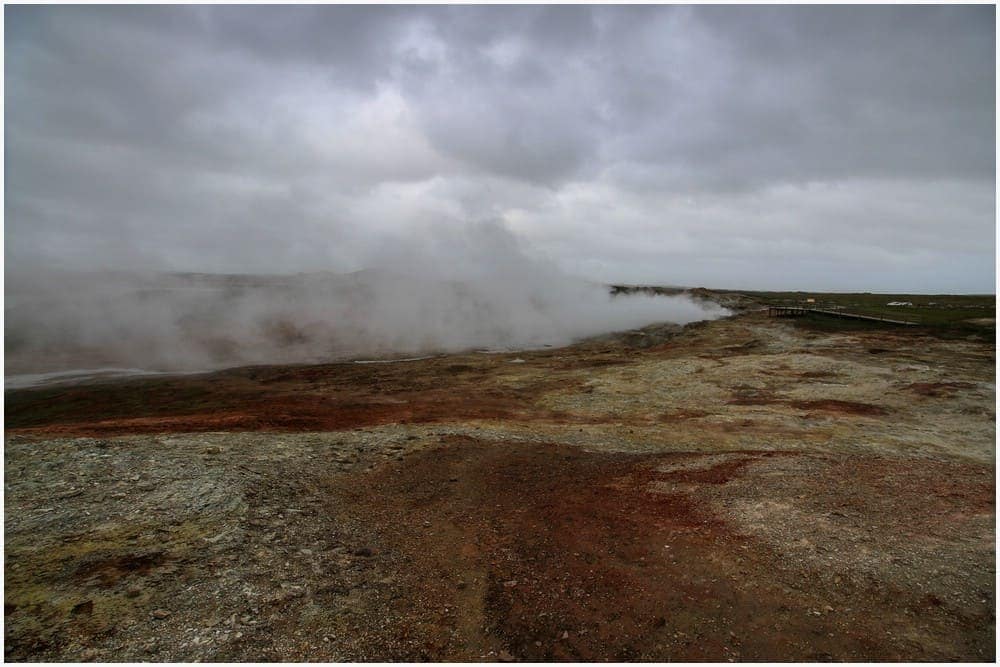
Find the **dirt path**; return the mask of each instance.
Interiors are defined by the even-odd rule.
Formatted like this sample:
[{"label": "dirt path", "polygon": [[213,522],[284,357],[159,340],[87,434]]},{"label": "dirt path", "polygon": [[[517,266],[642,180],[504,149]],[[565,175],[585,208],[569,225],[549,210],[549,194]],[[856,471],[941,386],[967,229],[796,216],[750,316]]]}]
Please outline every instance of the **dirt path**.
[{"label": "dirt path", "polygon": [[[400,643],[397,627],[382,638],[386,646],[398,646],[394,659],[484,660],[504,652],[519,660],[803,660],[897,660],[988,655],[992,597],[988,569],[981,569],[974,578],[981,600],[962,600],[939,584],[941,560],[957,557],[946,545],[966,533],[985,530],[992,503],[992,479],[983,471],[936,465],[913,465],[891,482],[876,476],[846,489],[829,488],[828,482],[845,464],[791,453],[747,452],[719,457],[711,454],[613,455],[554,445],[510,446],[461,438],[405,462],[382,468],[337,494],[339,510],[370,517],[372,534],[387,551],[402,556],[407,599],[419,599],[436,612],[419,645]],[[824,540],[823,527],[799,520],[792,526],[798,540],[825,544],[823,556],[795,554],[780,540],[754,534],[746,517],[733,517],[728,507],[760,501],[748,490],[787,465],[824,471],[795,490],[811,492],[812,517],[818,524],[832,513],[842,518],[844,530],[881,528],[879,564],[873,572],[857,561],[854,545]],[[848,502],[857,495],[885,494],[893,513],[923,502],[923,519],[902,526],[868,514],[872,508]],[[978,479],[971,487],[940,486],[942,478]],[[975,568],[976,559],[990,557],[985,544],[962,563]],[[911,570],[905,578],[890,570],[903,560]],[[794,523],[789,517],[771,516],[776,523]],[[854,466],[869,468],[873,461],[853,461]]]}]

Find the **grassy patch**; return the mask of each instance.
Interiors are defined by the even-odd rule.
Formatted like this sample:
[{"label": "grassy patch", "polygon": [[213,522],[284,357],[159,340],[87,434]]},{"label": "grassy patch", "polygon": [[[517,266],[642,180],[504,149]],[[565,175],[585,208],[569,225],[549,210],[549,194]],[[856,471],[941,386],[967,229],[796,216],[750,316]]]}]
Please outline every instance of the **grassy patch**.
[{"label": "grassy patch", "polygon": [[[949,339],[954,338],[993,340],[996,334],[995,323],[988,320],[995,318],[996,297],[989,294],[967,295],[948,295],[794,292],[751,291],[729,292],[716,292],[730,295],[762,305],[814,308],[912,322],[918,326],[909,327],[869,321],[845,319],[816,314],[793,318],[794,324],[806,329],[826,332],[884,330],[891,329]],[[889,306],[893,301],[912,304],[903,306]]]},{"label": "grassy patch", "polygon": [[[947,326],[973,319],[995,318],[995,295],[925,295],[903,294],[782,292],[740,292],[745,295],[768,305],[812,307],[910,321],[929,327]],[[906,306],[889,306],[893,302],[903,302],[913,304]],[[983,328],[981,323],[972,326]]]},{"label": "grassy patch", "polygon": [[788,319],[798,326],[805,329],[822,332],[880,331],[902,329],[900,325],[864,320],[847,319],[827,316],[819,314],[810,314],[799,317]]}]

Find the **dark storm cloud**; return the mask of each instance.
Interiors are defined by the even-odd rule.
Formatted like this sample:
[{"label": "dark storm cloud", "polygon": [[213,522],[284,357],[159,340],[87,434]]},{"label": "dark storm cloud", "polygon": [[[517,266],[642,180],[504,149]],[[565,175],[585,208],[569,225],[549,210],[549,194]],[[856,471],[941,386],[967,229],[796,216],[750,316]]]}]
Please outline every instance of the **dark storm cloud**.
[{"label": "dark storm cloud", "polygon": [[[939,275],[941,289],[988,290],[993,283],[994,83],[994,8],[990,6],[610,7],[183,6],[161,7],[7,6],[5,10],[6,258],[8,266],[44,264],[238,271],[350,270],[364,267],[388,238],[401,239],[437,222],[499,220],[535,252],[596,279],[771,287],[905,289]],[[850,277],[811,270],[803,255],[815,257],[814,267],[851,258]]]}]

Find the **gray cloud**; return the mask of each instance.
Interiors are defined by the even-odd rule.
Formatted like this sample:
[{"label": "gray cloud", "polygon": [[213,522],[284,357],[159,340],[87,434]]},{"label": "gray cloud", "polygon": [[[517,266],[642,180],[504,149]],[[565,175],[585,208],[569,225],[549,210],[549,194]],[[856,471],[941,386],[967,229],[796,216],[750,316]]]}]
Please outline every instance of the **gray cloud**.
[{"label": "gray cloud", "polygon": [[518,236],[527,254],[596,280],[783,288],[989,291],[994,283],[994,8],[990,6],[687,7],[103,6],[9,6],[5,8],[6,267],[148,268],[239,272],[350,271],[365,268],[393,244],[411,243],[419,231],[495,219]]}]

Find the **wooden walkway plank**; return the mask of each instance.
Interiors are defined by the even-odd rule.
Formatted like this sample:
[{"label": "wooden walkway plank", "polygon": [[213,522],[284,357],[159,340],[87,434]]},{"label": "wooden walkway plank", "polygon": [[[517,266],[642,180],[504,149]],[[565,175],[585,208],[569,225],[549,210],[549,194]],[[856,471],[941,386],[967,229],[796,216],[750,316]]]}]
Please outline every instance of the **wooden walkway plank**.
[{"label": "wooden walkway plank", "polygon": [[848,319],[853,319],[909,326],[914,326],[919,323],[916,322],[864,315],[853,313],[815,308],[809,308],[793,306],[768,306],[768,315],[771,317],[790,317],[803,316],[812,313]]}]

